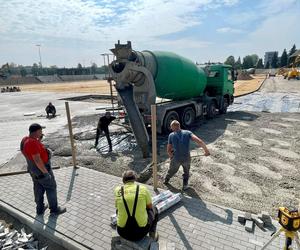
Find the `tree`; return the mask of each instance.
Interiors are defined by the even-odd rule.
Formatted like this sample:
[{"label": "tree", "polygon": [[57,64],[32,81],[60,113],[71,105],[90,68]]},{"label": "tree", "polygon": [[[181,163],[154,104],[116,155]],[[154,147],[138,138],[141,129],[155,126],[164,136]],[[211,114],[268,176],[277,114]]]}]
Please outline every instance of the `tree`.
[{"label": "tree", "polygon": [[22,77],[24,77],[28,74],[27,73],[26,69],[22,66],[21,65],[20,73]]},{"label": "tree", "polygon": [[76,74],[81,75],[83,71],[83,67],[82,67],[81,63],[78,63],[77,68],[77,70],[75,70]]},{"label": "tree", "polygon": [[254,54],[251,54],[253,55],[250,55],[252,59],[253,63],[253,65],[256,65],[259,59],[258,55]]},{"label": "tree", "polygon": [[254,66],[253,59],[251,55],[248,55],[244,57],[243,60],[243,65],[242,63],[243,69],[247,69],[255,67]]},{"label": "tree", "polygon": [[290,64],[291,63],[290,56],[294,53],[296,52],[296,45],[294,44],[292,48],[290,50],[288,56],[288,64]]},{"label": "tree", "polygon": [[288,58],[287,53],[285,48],[281,56],[280,63],[280,67],[284,67],[287,66],[288,62]]},{"label": "tree", "polygon": [[257,63],[256,66],[257,69],[263,69],[264,68],[262,58],[260,58]]},{"label": "tree", "polygon": [[36,76],[38,76],[39,71],[39,67],[35,62],[32,67],[32,71],[31,69],[33,75]]},{"label": "tree", "polygon": [[294,53],[296,52],[296,45],[294,44],[292,48],[290,50],[288,56],[290,56]]},{"label": "tree", "polygon": [[275,52],[272,58],[271,63],[271,67],[274,68],[278,68],[278,54],[279,53]]},{"label": "tree", "polygon": [[96,63],[92,63],[91,68],[91,74],[96,74],[97,64]]},{"label": "tree", "polygon": [[224,64],[231,65],[233,68],[235,64],[235,60],[234,55],[233,57],[232,55],[228,57],[224,63]]},{"label": "tree", "polygon": [[239,56],[238,59],[235,64],[235,68],[237,69],[241,69],[242,67],[241,60]]}]

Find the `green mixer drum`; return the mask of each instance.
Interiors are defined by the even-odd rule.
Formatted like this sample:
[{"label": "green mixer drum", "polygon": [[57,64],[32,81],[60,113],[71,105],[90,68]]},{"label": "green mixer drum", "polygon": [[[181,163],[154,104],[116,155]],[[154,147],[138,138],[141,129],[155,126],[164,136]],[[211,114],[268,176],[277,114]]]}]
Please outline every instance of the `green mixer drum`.
[{"label": "green mixer drum", "polygon": [[157,68],[154,77],[155,84],[157,95],[158,97],[170,99],[175,100],[181,100],[199,96],[203,95],[203,93],[207,83],[207,78],[204,71],[200,69],[190,60],[180,56],[174,53],[168,52],[154,51],[150,52],[154,57],[156,61]]}]

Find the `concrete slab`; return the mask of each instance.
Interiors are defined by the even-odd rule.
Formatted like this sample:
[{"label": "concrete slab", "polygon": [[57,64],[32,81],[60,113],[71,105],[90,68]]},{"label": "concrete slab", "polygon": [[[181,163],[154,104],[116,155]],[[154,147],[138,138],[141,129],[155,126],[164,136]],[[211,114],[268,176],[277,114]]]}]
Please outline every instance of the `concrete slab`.
[{"label": "concrete slab", "polygon": [[[47,128],[44,130],[45,136],[58,130],[63,128],[67,123],[65,108],[65,101],[59,99],[77,96],[82,94],[59,93],[35,92],[14,92],[12,93],[2,93],[0,100],[0,134],[2,135],[0,139],[0,166],[7,162],[15,156],[19,149],[19,144],[22,137],[28,134],[28,128],[31,123],[40,123]],[[96,108],[108,106],[104,104],[75,101],[69,101],[70,108],[72,117],[79,115],[84,115],[101,113],[102,111],[96,110]],[[44,117],[37,117],[41,115],[45,115],[45,107],[51,101],[56,107],[58,116],[54,119],[48,119]],[[23,116],[27,113],[34,113],[37,115],[29,116]],[[67,134],[68,132],[67,127],[65,129]]]},{"label": "concrete slab", "polygon": [[[28,174],[0,177],[0,190],[6,190],[0,193],[0,207],[16,214],[37,230],[45,234],[58,242],[68,245],[68,249],[110,249],[113,230],[110,225],[110,215],[115,212],[113,192],[114,187],[121,184],[121,178],[109,175],[82,167],[76,170],[69,168],[54,170],[58,186],[58,193],[59,203],[67,206],[67,213],[56,217],[49,216],[49,211],[43,216],[35,216],[35,207],[32,189],[32,182]],[[201,200],[184,196],[182,202],[161,215],[158,225],[158,230],[161,242],[170,242],[175,244],[175,249],[254,249],[258,245],[265,243],[270,237],[271,231],[264,232],[255,227],[254,233],[245,232],[244,226],[239,223],[237,218],[241,211],[214,205]],[[284,238],[279,238],[267,249],[278,249],[279,244],[283,244]]]}]

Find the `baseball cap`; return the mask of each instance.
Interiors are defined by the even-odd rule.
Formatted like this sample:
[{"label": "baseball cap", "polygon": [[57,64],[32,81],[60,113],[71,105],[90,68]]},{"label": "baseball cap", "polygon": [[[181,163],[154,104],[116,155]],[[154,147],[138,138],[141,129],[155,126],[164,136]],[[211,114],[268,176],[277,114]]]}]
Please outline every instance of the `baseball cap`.
[{"label": "baseball cap", "polygon": [[29,128],[29,132],[32,133],[38,130],[45,128],[45,126],[41,126],[41,125],[37,123],[34,123],[30,125]]}]

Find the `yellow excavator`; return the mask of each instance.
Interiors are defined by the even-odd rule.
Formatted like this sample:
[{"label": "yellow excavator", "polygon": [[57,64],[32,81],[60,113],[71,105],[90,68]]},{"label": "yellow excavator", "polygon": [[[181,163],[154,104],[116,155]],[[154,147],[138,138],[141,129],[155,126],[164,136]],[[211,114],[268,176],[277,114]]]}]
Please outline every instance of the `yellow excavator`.
[{"label": "yellow excavator", "polygon": [[300,70],[297,69],[297,65],[299,68],[300,64],[300,50],[299,50],[294,53],[294,54],[290,56],[290,58],[292,62],[290,65],[291,65],[291,70],[288,71],[284,73],[284,79],[288,78],[286,79],[289,79],[287,80],[294,79],[300,80]]}]

